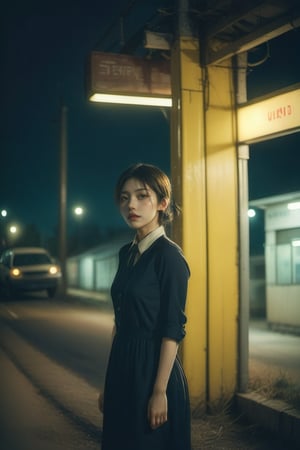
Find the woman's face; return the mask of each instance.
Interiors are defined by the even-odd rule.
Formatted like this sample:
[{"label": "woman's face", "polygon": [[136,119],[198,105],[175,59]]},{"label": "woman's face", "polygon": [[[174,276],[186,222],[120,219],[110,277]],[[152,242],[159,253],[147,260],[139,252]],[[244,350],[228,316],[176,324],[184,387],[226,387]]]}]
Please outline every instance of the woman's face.
[{"label": "woman's face", "polygon": [[124,184],[121,191],[119,202],[121,214],[127,224],[132,228],[136,230],[139,238],[142,238],[159,226],[159,211],[165,210],[168,204],[166,198],[159,202],[156,194],[149,186],[134,178],[129,178]]}]

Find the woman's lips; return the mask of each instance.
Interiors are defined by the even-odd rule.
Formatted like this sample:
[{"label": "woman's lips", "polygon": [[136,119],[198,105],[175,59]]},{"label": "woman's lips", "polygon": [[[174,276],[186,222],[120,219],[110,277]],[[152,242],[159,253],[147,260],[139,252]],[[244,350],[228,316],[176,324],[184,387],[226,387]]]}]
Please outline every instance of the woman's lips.
[{"label": "woman's lips", "polygon": [[140,216],[139,216],[135,214],[131,214],[128,216],[128,220],[135,220],[139,219]]}]

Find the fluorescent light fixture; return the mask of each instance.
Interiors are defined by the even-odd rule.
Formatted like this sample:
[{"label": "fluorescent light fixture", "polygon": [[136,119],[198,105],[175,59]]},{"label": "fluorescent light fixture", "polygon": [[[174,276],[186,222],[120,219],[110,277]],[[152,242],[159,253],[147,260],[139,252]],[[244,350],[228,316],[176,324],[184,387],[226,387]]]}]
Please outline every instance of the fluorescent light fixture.
[{"label": "fluorescent light fixture", "polygon": [[300,209],[300,201],[296,202],[288,203],[287,208],[290,210],[295,210]]},{"label": "fluorescent light fixture", "polygon": [[95,102],[112,103],[116,104],[139,105],[149,106],[168,107],[172,107],[172,98],[168,97],[136,96],[123,95],[107,94],[95,93],[90,97],[90,101]]},{"label": "fluorescent light fixture", "polygon": [[300,239],[296,239],[298,240],[293,240],[292,242],[292,246],[295,247],[300,247]]}]

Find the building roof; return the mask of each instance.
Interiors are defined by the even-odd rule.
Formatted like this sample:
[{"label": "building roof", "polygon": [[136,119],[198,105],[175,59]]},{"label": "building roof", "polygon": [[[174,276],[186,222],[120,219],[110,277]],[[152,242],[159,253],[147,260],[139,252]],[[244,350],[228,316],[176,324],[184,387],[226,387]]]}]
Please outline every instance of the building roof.
[{"label": "building roof", "polygon": [[[204,49],[204,54],[202,64],[207,65],[217,63],[236,54],[249,50],[290,30],[300,26],[300,9],[299,0],[245,0],[241,1],[231,0],[182,0],[178,2],[171,0],[154,0],[150,2],[139,2],[135,0],[123,0],[122,5],[122,10],[104,32],[97,45],[101,51],[105,51],[132,54],[145,45],[147,32],[170,35],[170,42],[174,39],[179,31],[183,35],[192,34],[199,37],[200,42]],[[159,47],[149,47],[151,54]]]},{"label": "building roof", "polygon": [[269,206],[277,205],[287,203],[298,201],[300,201],[300,191],[295,191],[297,192],[293,192],[279,195],[266,197],[254,200],[249,201],[249,206],[253,207],[257,207],[262,209],[266,209]]}]

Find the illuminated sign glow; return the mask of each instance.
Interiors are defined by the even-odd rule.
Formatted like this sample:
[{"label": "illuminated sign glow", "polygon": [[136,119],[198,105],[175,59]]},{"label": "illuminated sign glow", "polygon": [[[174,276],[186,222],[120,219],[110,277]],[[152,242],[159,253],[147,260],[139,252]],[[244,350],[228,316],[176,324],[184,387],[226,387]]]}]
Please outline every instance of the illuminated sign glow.
[{"label": "illuminated sign glow", "polygon": [[158,61],[145,59],[128,55],[97,52],[92,52],[90,62],[90,67],[88,93],[90,101],[99,102],[136,105],[161,106],[172,107],[171,85],[170,62],[163,60]]},{"label": "illuminated sign glow", "polygon": [[101,94],[96,93],[90,97],[90,101],[95,102],[112,103],[117,104],[140,105],[149,106],[172,107],[172,98],[154,97],[147,97],[135,96],[123,95]]},{"label": "illuminated sign glow", "polygon": [[279,106],[277,109],[268,111],[267,118],[268,116],[268,121],[280,120],[281,119],[287,116],[291,116],[293,111],[292,105],[286,105],[284,106]]},{"label": "illuminated sign glow", "polygon": [[240,143],[247,143],[265,139],[271,136],[274,136],[295,131],[300,129],[300,88],[299,88],[272,97],[258,102],[242,106],[238,110],[238,139]]}]

